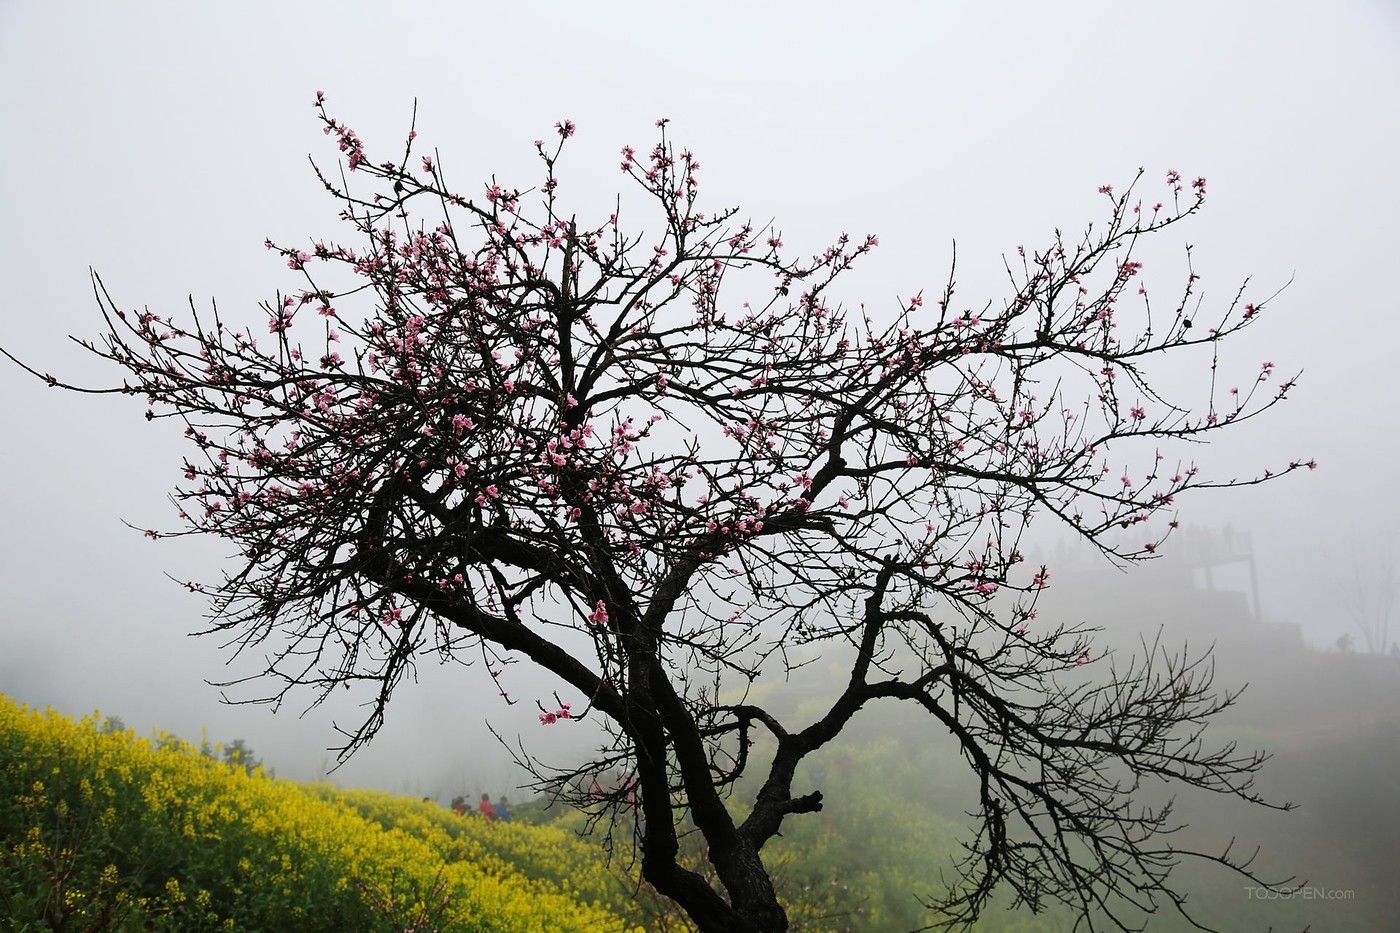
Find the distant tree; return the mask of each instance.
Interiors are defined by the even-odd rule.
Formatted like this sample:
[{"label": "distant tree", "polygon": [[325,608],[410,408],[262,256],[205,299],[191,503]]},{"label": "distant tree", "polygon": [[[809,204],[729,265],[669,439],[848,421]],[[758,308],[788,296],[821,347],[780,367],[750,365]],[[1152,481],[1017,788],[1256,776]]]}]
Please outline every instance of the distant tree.
[{"label": "distant tree", "polygon": [[[784,930],[788,924],[761,853],[787,820],[822,809],[822,790],[794,794],[794,773],[873,701],[904,701],[954,736],[980,787],[980,812],[955,884],[930,894],[951,925],[973,921],[996,888],[1035,910],[1057,901],[1109,925],[1184,899],[1170,884],[1173,866],[1192,855],[1251,872],[1234,854],[1177,848],[1171,809],[1133,801],[1139,786],[1160,779],[1260,802],[1251,785],[1264,757],[1201,742],[1202,725],[1236,696],[1215,693],[1208,662],[1156,651],[1130,663],[1100,663],[1087,629],[1037,621],[1035,603],[1050,571],[1024,565],[1019,539],[1035,517],[1062,525],[1121,563],[1149,559],[1171,532],[1179,498],[1200,489],[1245,486],[1313,463],[1294,462],[1250,478],[1209,478],[1176,452],[1273,407],[1294,384],[1255,362],[1231,389],[1223,345],[1260,319],[1265,305],[1239,290],[1208,311],[1187,249],[1180,288],[1161,301],[1145,288],[1139,244],[1200,210],[1206,185],[1169,172],[1163,203],[1102,187],[1106,219],[1083,236],[1017,252],[1006,264],[1010,297],[977,310],[955,306],[952,275],[940,292],[849,316],[833,286],[878,240],[843,236],[810,258],[792,258],[778,229],[700,206],[697,158],[672,144],[663,119],[653,148],[621,150],[628,190],[610,217],[584,224],[560,202],[558,162],[573,123],[534,143],[544,181],[528,191],[494,181],[471,196],[452,189],[436,156],[418,155],[414,132],[395,159],[374,161],[356,132],[328,114],[318,93],[318,115],[346,158],[339,172],[316,171],[360,241],[274,245],[299,284],[266,303],[257,329],[192,307],[188,320],[120,308],[95,279],[107,333],[85,346],[127,371],[116,391],[148,398],[147,419],[176,418],[191,442],[177,499],[185,530],[231,541],[240,557],[211,595],[212,628],[245,648],[268,643],[269,703],[296,689],[370,688],[370,715],[344,735],[346,755],[376,733],[392,693],[422,654],[483,659],[492,678],[523,657],[559,678],[558,693],[537,700],[541,723],[599,717],[612,738],[587,765],[538,777],[583,806],[610,808],[636,834],[644,876],[705,930]],[[853,648],[836,700],[805,726],[742,699],[744,684],[775,674],[796,646]],[[755,798],[736,807],[729,794],[760,731],[774,739]],[[711,870],[695,871],[677,859],[683,820],[702,833]],[[1183,394],[1180,370],[1161,386],[1157,364],[1200,364],[1202,392]],[[623,213],[649,213],[652,235],[624,231]]]},{"label": "distant tree", "polygon": [[[1400,594],[1400,577],[1397,573],[1397,555],[1392,535],[1376,546],[1363,547],[1358,540],[1353,540],[1342,566],[1334,569],[1334,597],[1362,638],[1368,652],[1380,654],[1387,652],[1392,644],[1391,623]],[[1345,636],[1350,642],[1350,633]]]},{"label": "distant tree", "polygon": [[106,734],[117,734],[125,732],[127,728],[122,718],[118,716],[112,715],[104,718],[100,726],[100,731]]},{"label": "distant tree", "polygon": [[223,761],[231,766],[240,767],[251,773],[259,767],[262,763],[242,738],[236,738],[230,742],[223,745],[222,752]]}]

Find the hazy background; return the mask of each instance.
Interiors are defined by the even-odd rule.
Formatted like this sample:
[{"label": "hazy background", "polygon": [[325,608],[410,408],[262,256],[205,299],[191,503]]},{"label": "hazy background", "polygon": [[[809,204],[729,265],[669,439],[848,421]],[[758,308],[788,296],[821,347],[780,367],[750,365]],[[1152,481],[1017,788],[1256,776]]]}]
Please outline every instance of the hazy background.
[{"label": "hazy background", "polygon": [[[1321,468],[1266,487],[1185,502],[1182,523],[1252,532],[1265,619],[1298,624],[1307,643],[1327,647],[1346,627],[1336,607],[1337,578],[1349,554],[1382,554],[1399,513],[1395,363],[1400,331],[1394,275],[1400,250],[1400,6],[1377,2],[902,4],[753,4],[0,3],[1,344],[42,368],[91,385],[121,380],[65,339],[99,329],[86,269],[97,268],[120,305],[178,314],[190,294],[238,319],[293,278],[262,240],[294,244],[342,232],[305,159],[335,162],[310,105],[319,88],[373,157],[398,151],[417,97],[420,141],[439,150],[450,181],[469,193],[493,173],[522,188],[538,178],[531,143],[567,117],[580,127],[563,168],[564,194],[585,209],[603,204],[620,183],[618,148],[651,144],[655,118],[671,117],[673,138],[697,152],[709,207],[739,204],[756,219],[776,218],[790,245],[815,248],[842,231],[879,234],[882,247],[850,277],[851,296],[876,308],[946,279],[951,240],[958,240],[960,303],[977,308],[1004,295],[1001,254],[1047,243],[1056,226],[1073,235],[1106,214],[1099,184],[1125,185],[1144,166],[1149,202],[1168,168],[1210,180],[1206,213],[1170,236],[1193,243],[1207,302],[1225,302],[1248,274],[1263,297],[1294,278],[1237,350],[1244,372],[1266,359],[1305,376],[1288,405],[1196,454],[1211,475],[1229,476],[1315,455]],[[148,541],[122,525],[170,527],[182,440],[172,422],[145,423],[141,400],[64,395],[0,364],[0,691],[77,714],[101,708],[137,728],[244,739],[283,775],[313,778],[329,764],[330,715],[223,706],[205,680],[228,676],[216,639],[189,639],[205,607],[163,576],[214,579],[222,549],[213,541]],[[512,673],[518,706],[506,708],[478,671],[424,670],[423,682],[399,693],[382,736],[337,775],[341,780],[430,795],[509,788],[515,778],[482,722],[564,761],[579,736],[536,724],[536,682]],[[1177,264],[1146,269],[1157,289],[1178,287]]]}]

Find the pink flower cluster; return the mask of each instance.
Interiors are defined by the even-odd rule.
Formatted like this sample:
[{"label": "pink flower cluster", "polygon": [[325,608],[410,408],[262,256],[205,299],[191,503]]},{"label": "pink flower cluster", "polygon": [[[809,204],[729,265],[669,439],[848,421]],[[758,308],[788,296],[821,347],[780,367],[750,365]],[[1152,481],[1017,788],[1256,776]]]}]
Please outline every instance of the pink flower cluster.
[{"label": "pink flower cluster", "polygon": [[571,704],[565,703],[561,703],[558,709],[552,712],[547,711],[540,714],[539,719],[542,725],[551,725],[560,720],[568,720],[572,718],[571,708]]}]

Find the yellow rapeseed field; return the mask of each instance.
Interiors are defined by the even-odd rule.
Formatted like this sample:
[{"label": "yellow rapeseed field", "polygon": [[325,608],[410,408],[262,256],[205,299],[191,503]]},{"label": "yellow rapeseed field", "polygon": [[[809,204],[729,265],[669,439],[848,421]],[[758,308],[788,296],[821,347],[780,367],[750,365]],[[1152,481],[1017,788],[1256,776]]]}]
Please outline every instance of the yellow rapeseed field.
[{"label": "yellow rapeseed field", "polygon": [[438,807],[374,791],[340,791],[327,785],[303,785],[226,765],[171,737],[141,738],[130,732],[103,732],[96,715],[77,721],[49,710],[34,711],[0,695],[0,906],[11,930],[155,930],[442,931],[628,931],[637,927],[626,918],[628,892],[591,849],[560,829],[461,819]]}]

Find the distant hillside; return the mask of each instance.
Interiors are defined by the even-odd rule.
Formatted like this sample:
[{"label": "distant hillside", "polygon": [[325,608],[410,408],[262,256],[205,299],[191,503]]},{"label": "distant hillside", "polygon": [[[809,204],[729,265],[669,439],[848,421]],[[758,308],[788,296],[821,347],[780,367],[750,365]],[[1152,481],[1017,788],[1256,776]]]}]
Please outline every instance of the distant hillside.
[{"label": "distant hillside", "polygon": [[[1296,626],[1255,621],[1243,593],[1194,587],[1189,578],[1168,566],[1165,573],[1068,572],[1057,577],[1040,615],[1042,625],[1085,623],[1104,627],[1101,646],[1128,656],[1160,634],[1163,648],[1197,655],[1214,647],[1218,688],[1247,690],[1206,732],[1206,742],[1271,752],[1256,788],[1270,801],[1298,805],[1286,813],[1202,792],[1178,798],[1176,814],[1188,825],[1173,841],[1219,851],[1234,840],[1237,854],[1260,850],[1255,866],[1269,880],[1297,879],[1278,892],[1254,891],[1239,876],[1207,866],[1184,864],[1178,877],[1194,916],[1220,930],[1241,933],[1311,929],[1316,933],[1366,933],[1397,928],[1392,918],[1400,915],[1400,797],[1393,790],[1400,767],[1400,658],[1306,647]],[[891,703],[862,710],[855,730],[818,754],[798,772],[798,790],[823,789],[827,808],[815,818],[795,818],[774,849],[797,854],[786,876],[798,888],[824,884],[833,897],[827,909],[850,929],[872,933],[914,928],[933,919],[914,896],[938,893],[941,875],[955,863],[976,788],[955,743],[922,712]],[[761,680],[749,695],[795,728],[816,719],[840,685],[840,661],[827,656],[795,671],[787,684]],[[994,909],[975,927],[979,932],[1058,933],[1074,926],[1067,916]],[[1149,919],[1147,933],[1176,933],[1191,927],[1165,909]],[[1139,793],[1164,801],[1172,789],[1158,784]]]},{"label": "distant hillside", "polygon": [[[181,741],[103,732],[96,716],[79,721],[26,709],[0,696],[0,912],[11,930],[168,930],[444,931],[690,930],[690,924],[637,878],[629,825],[619,825],[611,861],[596,841],[579,837],[586,815],[557,809],[534,815],[554,825],[503,825],[455,815],[435,804],[384,793],[278,780],[219,763]],[[1400,800],[1391,789],[1400,770],[1400,664],[1394,658],[1307,650],[1289,627],[1260,625],[1246,617],[1237,595],[1105,587],[1087,611],[1056,610],[1066,617],[1113,625],[1112,640],[1125,649],[1175,610],[1190,620],[1166,634],[1202,650],[1216,632],[1222,684],[1252,684],[1243,701],[1212,730],[1218,743],[1234,739],[1275,752],[1259,784],[1268,798],[1302,805],[1286,814],[1204,794],[1179,801],[1190,841],[1262,848],[1258,867],[1267,875],[1309,882],[1290,897],[1252,895],[1235,875],[1186,867],[1180,879],[1199,918],[1232,933],[1310,928],[1328,933],[1375,933],[1400,911]],[[937,920],[918,900],[940,893],[944,873],[957,862],[973,788],[955,747],[916,714],[876,705],[861,715],[860,728],[814,757],[798,774],[798,790],[822,789],[828,804],[821,813],[793,818],[765,853],[797,930],[886,932],[915,929]],[[821,662],[800,669],[788,685],[756,685],[792,700],[777,712],[798,721],[817,714],[834,685]],[[975,933],[1061,933],[1074,925],[1064,912],[1008,911],[994,904]],[[706,869],[697,833],[683,837],[684,855],[698,871]],[[1150,919],[1148,933],[1174,933],[1187,925],[1165,914]],[[738,810],[750,786],[735,790]]]}]

